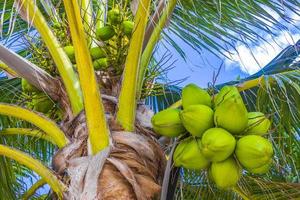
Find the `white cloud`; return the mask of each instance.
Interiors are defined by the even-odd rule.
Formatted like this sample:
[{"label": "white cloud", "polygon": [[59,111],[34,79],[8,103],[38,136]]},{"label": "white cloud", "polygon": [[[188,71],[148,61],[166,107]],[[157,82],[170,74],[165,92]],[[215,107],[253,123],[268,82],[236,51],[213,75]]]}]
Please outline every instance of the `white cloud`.
[{"label": "white cloud", "polygon": [[236,51],[231,51],[230,53],[226,53],[231,59],[227,59],[225,63],[226,69],[229,69],[234,67],[239,66],[242,71],[249,74],[254,74],[267,64],[276,56],[287,46],[296,42],[300,39],[300,34],[296,34],[290,35],[292,34],[286,31],[282,31],[277,37],[273,37],[269,36],[265,38],[265,41],[256,46],[249,47],[243,44],[237,44]]}]

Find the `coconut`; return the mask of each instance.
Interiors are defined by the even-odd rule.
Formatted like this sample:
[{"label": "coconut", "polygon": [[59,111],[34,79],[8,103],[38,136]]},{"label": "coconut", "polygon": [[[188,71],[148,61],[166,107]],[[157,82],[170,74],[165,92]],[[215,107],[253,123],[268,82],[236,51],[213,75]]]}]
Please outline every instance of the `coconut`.
[{"label": "coconut", "polygon": [[211,107],[211,98],[207,91],[201,88],[194,84],[187,84],[182,90],[182,104],[184,109],[191,105],[200,104],[205,105]]},{"label": "coconut", "polygon": [[180,110],[178,109],[169,108],[167,109],[166,109],[157,113],[152,117],[151,122],[153,126],[154,131],[159,134],[164,136],[171,137],[175,137],[186,132],[186,131],[180,119],[179,113],[180,115]]},{"label": "coconut", "polygon": [[247,110],[241,98],[237,96],[233,96],[228,99],[227,99],[216,107],[215,111],[214,120],[216,126],[219,127],[226,129],[228,131],[233,134],[238,134],[242,132],[246,129],[248,122],[248,115]]},{"label": "coconut", "polygon": [[248,125],[246,130],[246,134],[251,135],[263,135],[267,133],[270,127],[271,123],[269,119],[265,117],[265,116],[263,113],[259,112],[249,112],[248,115]]},{"label": "coconut", "polygon": [[96,34],[97,38],[98,38],[103,41],[106,41],[110,39],[115,35],[115,31],[113,27],[109,25],[102,27],[97,29],[96,32]]},{"label": "coconut", "polygon": [[108,66],[107,58],[102,58],[95,60],[93,63],[93,65],[95,70],[98,70],[102,69],[102,70],[107,68]]},{"label": "coconut", "polygon": [[271,160],[269,163],[265,164],[260,167],[251,169],[248,169],[249,172],[256,174],[263,174],[268,172],[271,166],[272,162]]},{"label": "coconut", "polygon": [[228,99],[233,96],[240,97],[241,97],[237,88],[233,86],[224,86],[216,96],[215,95],[214,101],[214,105],[217,106]]},{"label": "coconut", "polygon": [[266,139],[260,136],[256,135],[247,135],[238,140],[236,147],[235,153],[240,163],[247,169],[252,169],[261,167],[266,164],[270,162],[272,160],[273,152],[272,144]]},{"label": "coconut", "polygon": [[105,58],[106,56],[106,54],[104,50],[100,47],[94,47],[90,49],[90,53],[93,60],[95,60],[101,58]]},{"label": "coconut", "polygon": [[53,108],[54,104],[50,98],[49,100],[49,96],[48,98],[44,93],[39,93],[35,95],[34,95],[32,100],[33,108],[35,111],[43,113],[46,113]]},{"label": "coconut", "polygon": [[189,169],[198,170],[203,169],[208,167],[210,162],[202,155],[201,150],[201,143],[200,139],[198,139],[190,137],[180,142],[178,146],[176,148],[173,155],[174,165],[178,167],[183,167]]},{"label": "coconut", "polygon": [[180,117],[183,124],[187,131],[191,133],[194,137],[195,136],[201,137],[204,132],[208,129],[213,127],[214,126],[213,121],[213,111],[210,107],[203,105],[191,105],[185,109],[180,113]]},{"label": "coconut", "polygon": [[35,92],[39,92],[39,90],[28,82],[26,79],[21,79],[21,83],[23,92],[27,92],[30,93]]},{"label": "coconut", "polygon": [[122,16],[120,10],[117,8],[113,8],[115,9],[111,9],[108,13],[108,19],[111,24],[114,25],[120,24],[122,20]]},{"label": "coconut", "polygon": [[215,183],[218,188],[223,189],[228,189],[226,188],[234,187],[237,183],[242,173],[242,169],[234,159],[235,158],[230,157],[225,160],[220,162],[213,162],[211,165],[209,172],[210,176]]},{"label": "coconut", "polygon": [[70,60],[74,65],[76,62],[75,55],[75,51],[73,46],[69,45],[70,46],[66,46],[63,48]]},{"label": "coconut", "polygon": [[214,162],[217,162],[222,161],[226,159],[233,153],[235,148],[236,142],[235,138],[227,131],[221,128],[213,128],[206,130],[202,137],[201,142],[202,140],[202,152],[205,157],[210,160]]},{"label": "coconut", "polygon": [[127,36],[130,37],[132,33],[134,26],[134,22],[130,21],[123,21],[121,27],[122,32]]}]

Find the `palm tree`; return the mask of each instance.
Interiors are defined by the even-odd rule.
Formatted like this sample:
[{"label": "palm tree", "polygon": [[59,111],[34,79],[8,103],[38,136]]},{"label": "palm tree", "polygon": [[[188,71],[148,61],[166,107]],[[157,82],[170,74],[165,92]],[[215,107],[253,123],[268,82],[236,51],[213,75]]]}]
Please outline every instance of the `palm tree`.
[{"label": "palm tree", "polygon": [[[5,156],[0,158],[0,194],[2,199],[27,199],[34,194],[37,189],[48,183],[51,189],[50,199],[155,199],[161,195],[162,199],[166,199],[168,189],[178,194],[181,190],[172,186],[170,175],[172,159],[166,160],[166,156],[177,141],[163,140],[152,131],[150,120],[153,112],[145,106],[145,102],[156,102],[167,92],[179,90],[175,87],[167,87],[155,80],[163,71],[158,66],[162,65],[152,55],[160,38],[173,46],[185,58],[185,54],[182,50],[163,28],[168,26],[168,30],[182,39],[199,53],[204,48],[215,54],[219,54],[227,50],[226,46],[238,41],[245,43],[262,39],[253,28],[275,35],[276,30],[286,28],[267,12],[266,8],[272,9],[282,17],[287,9],[291,12],[297,12],[300,4],[296,1],[232,1],[228,0],[208,1],[163,1],[111,1],[69,0],[59,1],[5,0],[0,3],[2,41],[7,47],[0,45],[1,68],[14,78],[0,80],[1,94],[0,112],[1,120],[0,155]],[[194,176],[201,180],[194,187],[187,183],[192,179],[187,179],[181,187],[185,184],[183,192],[178,197],[194,198],[188,193],[204,195],[205,199],[220,198],[268,199],[273,198],[299,197],[299,149],[299,103],[300,98],[299,81],[300,77],[299,70],[288,68],[266,76],[252,77],[243,82],[235,83],[246,99],[250,110],[258,109],[274,113],[273,118],[276,130],[270,137],[276,148],[276,164],[269,174],[262,178],[254,177],[250,174],[245,174],[238,186],[229,191],[220,191],[211,186],[205,174]],[[25,181],[22,177],[32,177],[37,175],[41,178],[27,190],[23,186]],[[124,32],[123,20],[134,21],[133,32]],[[94,55],[90,48],[96,48],[103,53]],[[39,102],[48,103],[47,109],[38,106]],[[153,106],[160,109],[171,102],[162,101],[163,106]],[[154,101],[146,97],[158,95]],[[179,107],[182,103],[178,101],[172,107]],[[109,32],[103,36],[103,29]],[[184,172],[191,175],[196,172]]]}]

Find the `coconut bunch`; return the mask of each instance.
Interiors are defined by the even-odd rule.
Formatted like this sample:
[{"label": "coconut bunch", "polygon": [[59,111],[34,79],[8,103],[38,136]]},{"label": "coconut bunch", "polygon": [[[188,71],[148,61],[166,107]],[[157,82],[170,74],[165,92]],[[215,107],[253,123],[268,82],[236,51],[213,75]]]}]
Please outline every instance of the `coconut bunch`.
[{"label": "coconut bunch", "polygon": [[[108,21],[105,25],[96,29],[94,41],[97,44],[90,48],[90,54],[93,62],[94,70],[99,71],[105,72],[110,71],[117,75],[122,73],[122,68],[118,68],[125,63],[129,43],[133,30],[134,26],[134,22],[127,18],[132,18],[128,13],[124,12],[117,7],[114,7],[108,11],[107,17]],[[76,68],[76,63],[74,47],[71,43],[63,48],[73,64],[74,68]]]},{"label": "coconut bunch", "polygon": [[213,98],[204,90],[193,84],[190,84],[182,89],[182,110],[174,108],[169,108],[159,112],[153,116],[152,121],[153,128],[155,132],[163,136],[170,137],[180,137],[180,141],[173,155],[174,166],[195,170],[207,170],[210,177],[218,188],[224,189],[232,187],[236,185],[242,174],[243,169],[253,173],[259,174],[266,173],[269,169],[272,162],[273,150],[272,145],[263,135],[267,134],[271,124],[270,120],[262,112],[248,112],[242,98],[239,93],[236,87],[230,86],[223,87],[217,95]]}]

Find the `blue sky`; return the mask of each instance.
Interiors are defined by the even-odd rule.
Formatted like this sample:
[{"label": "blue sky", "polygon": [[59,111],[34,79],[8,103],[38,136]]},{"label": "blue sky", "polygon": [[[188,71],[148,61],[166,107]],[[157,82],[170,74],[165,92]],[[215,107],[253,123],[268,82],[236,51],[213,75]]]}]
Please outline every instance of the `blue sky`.
[{"label": "blue sky", "polygon": [[[184,82],[180,83],[179,86],[183,86],[189,83],[195,83],[202,87],[206,87],[208,82],[212,82],[213,72],[217,70],[223,61],[224,64],[222,67],[221,72],[217,80],[217,83],[223,83],[232,80],[234,80],[238,77],[246,77],[258,71],[273,59],[283,49],[289,45],[296,43],[300,38],[300,31],[295,26],[299,25],[300,25],[300,16],[293,13],[285,14],[294,20],[294,26],[288,25],[276,13],[269,9],[266,10],[281,23],[288,26],[288,30],[282,30],[277,32],[275,37],[264,33],[261,33],[265,40],[255,44],[248,44],[250,48],[241,43],[237,43],[236,46],[237,51],[231,51],[231,59],[228,59],[223,56],[218,57],[205,50],[204,49],[201,56],[194,50],[179,39],[176,40],[183,49],[187,56],[187,62],[184,61],[176,51],[172,47],[168,46],[168,49],[172,52],[173,56],[172,61],[176,61],[173,69],[168,72],[168,78],[172,81],[187,78]],[[163,53],[164,49],[160,48],[157,52],[158,55]]]}]

